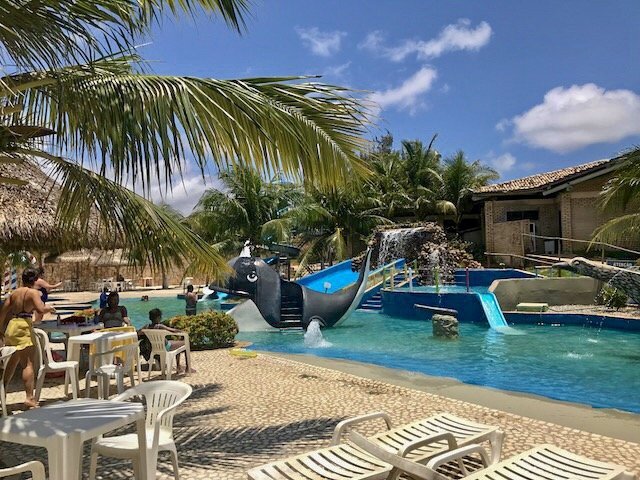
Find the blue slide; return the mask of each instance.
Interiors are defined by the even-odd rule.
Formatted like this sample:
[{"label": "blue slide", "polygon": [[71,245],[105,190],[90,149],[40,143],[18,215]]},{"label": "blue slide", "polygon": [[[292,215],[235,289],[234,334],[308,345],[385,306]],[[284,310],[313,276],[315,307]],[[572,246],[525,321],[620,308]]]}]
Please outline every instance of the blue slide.
[{"label": "blue slide", "polygon": [[[348,259],[333,266],[312,274],[302,277],[294,282],[303,285],[312,290],[324,293],[333,293],[347,286],[356,282],[358,278],[358,273],[351,270],[352,259]],[[325,283],[329,283],[330,287],[325,290]]]}]

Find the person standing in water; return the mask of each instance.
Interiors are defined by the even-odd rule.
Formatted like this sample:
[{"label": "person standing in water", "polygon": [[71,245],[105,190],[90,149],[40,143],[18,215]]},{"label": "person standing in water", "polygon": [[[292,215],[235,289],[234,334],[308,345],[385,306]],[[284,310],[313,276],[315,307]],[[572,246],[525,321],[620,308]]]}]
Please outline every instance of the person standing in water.
[{"label": "person standing in water", "polygon": [[34,285],[38,277],[38,272],[28,267],[22,274],[22,287],[15,290],[4,303],[0,312],[0,331],[4,332],[5,345],[16,347],[16,351],[11,357],[7,365],[4,378],[5,385],[10,382],[18,365],[22,366],[22,377],[26,393],[25,406],[32,408],[37,406],[34,396],[36,344],[32,321],[34,312],[40,315],[40,319],[46,313],[55,313],[55,308],[51,306],[46,306],[42,300],[40,291],[36,290]]},{"label": "person standing in water", "polygon": [[[39,267],[37,271],[38,278],[36,280],[33,287],[41,292],[41,298],[43,303],[47,303],[49,292],[60,287],[63,282],[60,282],[56,284],[49,284],[44,278],[45,272],[43,267]],[[42,321],[43,316],[37,312],[35,314],[35,321],[38,322]]]},{"label": "person standing in water", "polygon": [[198,300],[196,292],[195,294],[193,285],[187,285],[187,293],[185,294],[186,310],[185,309],[186,315],[196,315],[197,311],[197,302]]}]

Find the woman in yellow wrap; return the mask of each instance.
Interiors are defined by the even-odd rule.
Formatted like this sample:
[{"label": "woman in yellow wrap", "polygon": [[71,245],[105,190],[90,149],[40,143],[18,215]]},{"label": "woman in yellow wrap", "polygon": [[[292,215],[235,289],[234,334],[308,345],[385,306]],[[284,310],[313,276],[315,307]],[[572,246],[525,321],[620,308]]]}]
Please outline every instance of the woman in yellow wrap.
[{"label": "woman in yellow wrap", "polygon": [[55,312],[55,308],[51,306],[45,306],[41,299],[41,293],[33,288],[38,275],[36,270],[29,268],[22,273],[22,287],[15,290],[4,303],[0,312],[0,331],[4,331],[6,345],[16,347],[16,351],[10,359],[7,365],[5,375],[5,383],[8,384],[11,380],[19,363],[22,368],[22,378],[24,383],[26,395],[25,406],[32,408],[37,406],[33,394],[35,379],[34,365],[36,356],[34,335],[32,322],[33,312],[41,314]]}]

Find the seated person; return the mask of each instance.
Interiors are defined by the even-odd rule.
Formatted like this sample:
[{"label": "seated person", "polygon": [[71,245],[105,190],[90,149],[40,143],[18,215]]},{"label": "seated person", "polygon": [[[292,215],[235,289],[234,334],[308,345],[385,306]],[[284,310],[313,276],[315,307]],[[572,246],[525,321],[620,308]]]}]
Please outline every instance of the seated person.
[{"label": "seated person", "polygon": [[109,328],[120,327],[131,324],[126,307],[119,305],[119,296],[118,292],[114,291],[107,296],[107,307],[101,310],[99,316],[99,321],[103,323],[105,328]]},{"label": "seated person", "polygon": [[[162,312],[156,308],[149,311],[149,317],[150,323],[142,327],[142,329],[155,329],[164,330],[171,333],[182,333],[182,331],[168,326],[162,323]],[[139,332],[139,336],[141,340],[140,347],[141,354],[148,362],[150,359],[152,347],[150,342],[143,333]],[[185,345],[184,341],[172,340],[167,339],[165,347],[167,351],[175,350]],[[178,370],[181,371],[180,360],[180,354],[176,358],[176,362]],[[186,350],[184,353],[186,364]],[[195,372],[195,370],[191,368],[190,372]]]}]

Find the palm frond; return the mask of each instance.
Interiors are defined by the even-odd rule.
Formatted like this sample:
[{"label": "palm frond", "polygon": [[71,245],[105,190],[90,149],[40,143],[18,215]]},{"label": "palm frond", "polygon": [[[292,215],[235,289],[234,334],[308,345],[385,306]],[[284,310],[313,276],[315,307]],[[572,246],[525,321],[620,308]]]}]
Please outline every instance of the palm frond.
[{"label": "palm frond", "polygon": [[614,218],[597,228],[593,237],[593,242],[600,242],[622,245],[627,244],[631,241],[637,241],[640,237],[640,213],[632,213]]},{"label": "palm frond", "polygon": [[139,37],[149,33],[150,27],[166,14],[194,13],[201,11],[218,15],[232,28],[241,31],[248,5],[248,0],[78,0],[74,1],[52,0],[29,1],[19,0],[0,0],[0,39],[5,55],[0,56],[0,62],[5,65],[14,63],[18,67],[44,69],[57,68],[73,63],[89,61],[114,51],[131,51]]},{"label": "palm frond", "polygon": [[12,103],[24,103],[24,110],[13,115],[14,123],[28,121],[56,130],[55,145],[69,154],[99,162],[100,171],[112,168],[117,182],[128,175],[134,182],[140,179],[147,190],[152,180],[172,178],[174,174],[181,174],[183,160],[190,154],[203,171],[210,157],[221,168],[241,165],[250,166],[266,177],[282,172],[286,177],[331,186],[343,184],[354,175],[366,175],[369,171],[356,153],[366,145],[363,136],[367,120],[365,110],[347,89],[311,82],[305,77],[265,78],[225,80],[135,74],[123,68],[128,59],[108,59],[88,65],[5,79],[18,93]]},{"label": "palm frond", "polygon": [[212,276],[223,274],[227,271],[226,263],[215,250],[180,221],[171,210],[157,205],[112,181],[65,159],[43,152],[23,150],[23,154],[38,155],[51,170],[54,178],[60,182],[61,194],[57,212],[60,231],[96,233],[89,232],[92,216],[98,215],[100,223],[100,232],[106,236],[101,243],[104,248],[125,248],[130,260],[140,266],[149,265],[154,268],[165,268],[173,264],[180,266],[190,264],[200,272]]}]

